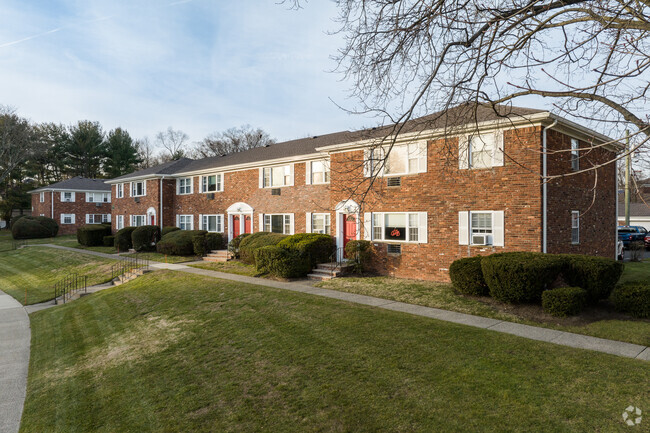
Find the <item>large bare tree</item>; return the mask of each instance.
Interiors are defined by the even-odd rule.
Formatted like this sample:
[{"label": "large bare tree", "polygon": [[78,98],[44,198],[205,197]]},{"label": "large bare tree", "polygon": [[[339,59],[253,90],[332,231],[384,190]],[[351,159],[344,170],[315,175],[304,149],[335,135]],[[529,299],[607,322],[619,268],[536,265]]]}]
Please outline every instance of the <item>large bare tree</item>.
[{"label": "large bare tree", "polygon": [[254,128],[248,124],[243,126],[230,128],[222,132],[214,133],[209,135],[203,140],[197,144],[195,152],[198,157],[206,157],[224,155],[238,152],[275,143],[275,139],[271,138],[269,134],[261,128]]},{"label": "large bare tree", "polygon": [[171,126],[165,131],[159,132],[156,136],[156,144],[163,149],[163,153],[161,156],[163,162],[180,159],[186,156],[188,151],[186,144],[190,137],[184,132],[180,130],[174,130]]},{"label": "large bare tree", "polygon": [[16,114],[15,110],[9,107],[0,106],[0,183],[6,178],[18,167],[23,164],[28,160],[37,156],[43,149],[41,141],[37,139],[33,127],[27,119],[23,118]]}]

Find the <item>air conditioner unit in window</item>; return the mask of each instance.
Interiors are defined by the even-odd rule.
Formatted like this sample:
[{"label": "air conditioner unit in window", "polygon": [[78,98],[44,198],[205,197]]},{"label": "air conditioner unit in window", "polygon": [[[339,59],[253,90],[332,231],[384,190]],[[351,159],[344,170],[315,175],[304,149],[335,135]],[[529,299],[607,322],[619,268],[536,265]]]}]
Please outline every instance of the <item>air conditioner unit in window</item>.
[{"label": "air conditioner unit in window", "polygon": [[475,245],[488,245],[489,243],[489,235],[485,234],[473,234],[472,237],[472,244]]},{"label": "air conditioner unit in window", "polygon": [[71,202],[71,199],[67,198],[63,200],[65,201],[63,202]]}]

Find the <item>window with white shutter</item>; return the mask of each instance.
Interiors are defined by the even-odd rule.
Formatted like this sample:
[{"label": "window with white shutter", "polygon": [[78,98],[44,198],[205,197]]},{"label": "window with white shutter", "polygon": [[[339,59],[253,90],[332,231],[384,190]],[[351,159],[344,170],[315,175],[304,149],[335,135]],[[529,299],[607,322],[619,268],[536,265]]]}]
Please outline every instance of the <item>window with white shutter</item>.
[{"label": "window with white shutter", "polygon": [[378,213],[364,214],[364,226],[366,221],[371,221],[371,227],[364,228],[364,232],[372,235],[372,240],[381,241],[400,242],[427,243],[427,212],[398,213],[396,212],[384,213]]}]

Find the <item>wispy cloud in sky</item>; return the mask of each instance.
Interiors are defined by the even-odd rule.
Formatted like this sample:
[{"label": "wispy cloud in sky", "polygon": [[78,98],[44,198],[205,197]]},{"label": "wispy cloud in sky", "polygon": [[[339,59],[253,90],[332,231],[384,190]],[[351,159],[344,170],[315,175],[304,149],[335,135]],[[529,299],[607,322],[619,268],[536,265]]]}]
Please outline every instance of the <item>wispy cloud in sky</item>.
[{"label": "wispy cloud in sky", "polygon": [[335,28],[336,9],[332,2],[309,2],[304,9],[296,11],[275,3],[246,0],[234,2],[217,2],[206,0],[189,0],[170,2],[107,0],[89,2],[80,0],[44,0],[28,2],[9,0],[3,3],[3,13],[0,17],[0,104],[15,106],[21,114],[39,122],[51,121],[69,124],[81,119],[99,120],[107,130],[121,125],[137,137],[154,135],[168,126],[183,130],[197,141],[212,132],[247,123],[264,128],[280,140],[355,128],[370,124],[371,120],[347,115],[329,100],[346,103],[348,84],[340,81],[341,76],[326,72],[335,66],[330,57],[342,43],[337,36],[327,36],[326,32]]}]

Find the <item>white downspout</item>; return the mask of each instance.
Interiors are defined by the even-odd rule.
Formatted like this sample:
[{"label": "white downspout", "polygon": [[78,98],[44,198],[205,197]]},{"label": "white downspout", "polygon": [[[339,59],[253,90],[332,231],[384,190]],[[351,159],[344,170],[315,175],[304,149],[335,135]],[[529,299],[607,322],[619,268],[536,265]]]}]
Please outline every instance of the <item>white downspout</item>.
[{"label": "white downspout", "polygon": [[51,191],[51,218],[54,219],[54,191]]},{"label": "white downspout", "polygon": [[542,142],[543,150],[542,161],[543,165],[542,170],[543,177],[542,182],[543,180],[542,203],[542,226],[543,224],[542,231],[543,229],[542,238],[542,245],[543,253],[547,253],[547,184],[546,180],[547,174],[547,129],[553,128],[557,123],[557,118],[550,125],[543,128],[543,144]]},{"label": "white downspout", "polygon": [[159,221],[159,225],[162,233],[163,225],[163,182],[164,176],[162,176],[160,180],[160,204]]},{"label": "white downspout", "polygon": [[619,187],[618,183],[619,167],[618,163],[615,163],[615,214],[616,212],[615,219],[615,244],[614,259],[618,261],[618,236],[619,214]]}]

